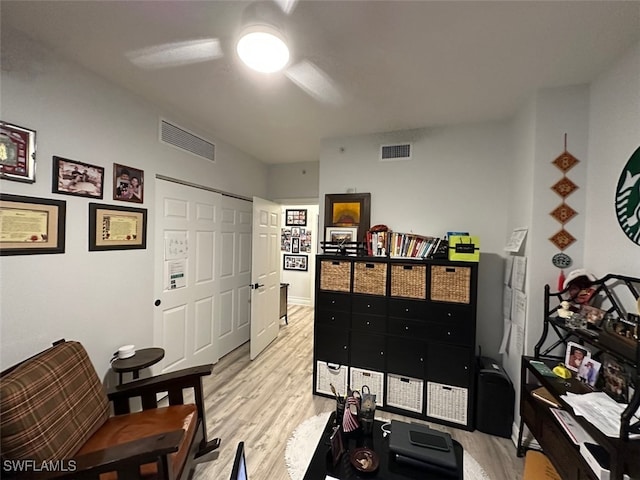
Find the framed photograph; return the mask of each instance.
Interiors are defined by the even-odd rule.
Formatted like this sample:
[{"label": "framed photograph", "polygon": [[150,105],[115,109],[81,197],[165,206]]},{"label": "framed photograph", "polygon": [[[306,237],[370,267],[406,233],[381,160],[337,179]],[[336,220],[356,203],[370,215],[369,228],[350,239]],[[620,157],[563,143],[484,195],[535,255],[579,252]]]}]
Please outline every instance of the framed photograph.
[{"label": "framed photograph", "polygon": [[586,320],[588,325],[599,328],[606,314],[606,311],[589,305],[582,305],[580,311]]},{"label": "framed photograph", "polygon": [[[363,193],[361,194],[327,194],[325,197],[325,219],[324,223],[325,227],[333,226],[348,227],[358,227],[358,237],[353,240],[363,242],[366,233],[369,229],[370,225],[370,193]],[[326,237],[324,241],[330,241]]]},{"label": "framed photograph", "polygon": [[578,373],[580,367],[585,359],[591,358],[591,352],[586,348],[584,346],[574,342],[568,342],[565,357],[565,365],[568,369]]},{"label": "framed photograph", "polygon": [[146,237],[147,209],[89,203],[89,251],[141,249],[146,249]]},{"label": "framed photograph", "polygon": [[32,130],[2,121],[0,121],[0,178],[30,183],[35,183],[36,140],[36,132]]},{"label": "framed photograph", "polygon": [[291,251],[291,229],[282,227],[281,230],[281,251],[290,253]]},{"label": "framed photograph", "polygon": [[285,226],[307,226],[307,209],[285,209]]},{"label": "framed photograph", "polygon": [[602,365],[600,371],[600,377],[599,386],[614,399],[619,402],[627,403],[629,398],[629,374],[620,363],[617,362],[612,356],[605,354],[602,360]]},{"label": "framed photograph", "polygon": [[284,267],[283,265],[284,270],[288,270],[307,271],[308,269],[308,257],[305,255],[289,255],[285,254],[284,257]]},{"label": "framed photograph", "polygon": [[325,232],[325,241],[340,244],[347,242],[353,242],[357,241],[358,227],[326,227]]},{"label": "framed photograph", "polygon": [[0,255],[56,254],[65,252],[65,227],[66,201],[4,194],[0,194]]},{"label": "framed photograph", "polygon": [[88,197],[99,199],[103,199],[104,173],[104,168],[56,156],[53,157],[52,192],[56,193]]},{"label": "framed photograph", "polygon": [[292,237],[291,242],[291,253],[300,253],[300,238],[298,237]]},{"label": "framed photograph", "polygon": [[344,447],[342,439],[342,429],[341,425],[337,425],[339,426],[334,427],[333,432],[330,437],[330,445],[332,454],[332,458],[333,466],[336,466],[339,462],[344,452]]},{"label": "framed photograph", "polygon": [[578,374],[578,378],[582,381],[593,387],[595,387],[599,372],[601,367],[601,363],[594,360],[590,358],[586,358],[582,363],[579,369]]},{"label": "framed photograph", "polygon": [[113,199],[130,202],[143,203],[144,177],[144,171],[136,168],[114,163],[113,168],[114,179],[113,186]]}]

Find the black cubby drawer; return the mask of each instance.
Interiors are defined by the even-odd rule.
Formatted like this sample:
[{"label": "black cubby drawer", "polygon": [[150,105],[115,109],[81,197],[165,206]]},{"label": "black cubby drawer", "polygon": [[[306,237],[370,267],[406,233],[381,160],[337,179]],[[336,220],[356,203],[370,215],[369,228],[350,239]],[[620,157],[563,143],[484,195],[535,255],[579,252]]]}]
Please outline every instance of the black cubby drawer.
[{"label": "black cubby drawer", "polygon": [[390,298],[389,301],[389,316],[408,318],[424,318],[427,311],[427,306],[426,302],[416,300],[416,301],[397,299]]},{"label": "black cubby drawer", "polygon": [[374,315],[368,315],[356,314],[354,313],[351,320],[351,328],[354,330],[358,330],[366,332],[377,333],[384,333],[386,329],[386,317],[382,316]]},{"label": "black cubby drawer", "polygon": [[432,304],[429,310],[428,320],[457,325],[463,325],[466,323],[470,324],[474,322],[473,308],[469,306],[442,304]]},{"label": "black cubby drawer", "polygon": [[353,313],[361,313],[379,315],[385,316],[387,312],[387,299],[384,297],[373,296],[353,295],[352,298],[352,307]]},{"label": "black cubby drawer", "polygon": [[350,311],[351,307],[351,295],[346,294],[319,292],[318,295],[317,304],[318,310],[335,310]]},{"label": "black cubby drawer", "polygon": [[428,337],[428,328],[429,324],[425,322],[415,321],[399,318],[390,317],[387,324],[387,332],[392,335],[396,335],[405,337],[409,337],[417,339],[423,339]]},{"label": "black cubby drawer", "polygon": [[466,345],[472,345],[474,338],[472,326],[467,327],[463,326],[449,325],[429,322],[426,327],[428,333],[428,337],[430,340],[453,344]]},{"label": "black cubby drawer", "polygon": [[318,324],[336,327],[337,328],[348,329],[350,325],[350,313],[347,311],[329,310],[325,310],[319,309],[316,315],[316,320]]}]

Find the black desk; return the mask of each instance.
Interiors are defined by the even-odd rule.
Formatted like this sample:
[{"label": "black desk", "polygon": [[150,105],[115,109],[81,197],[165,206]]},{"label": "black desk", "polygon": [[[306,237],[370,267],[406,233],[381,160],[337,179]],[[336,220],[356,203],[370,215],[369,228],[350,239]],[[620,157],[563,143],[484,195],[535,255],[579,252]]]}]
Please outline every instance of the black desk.
[{"label": "black desk", "polygon": [[116,359],[110,364],[113,371],[119,374],[119,384],[122,384],[122,379],[123,373],[132,372],[133,379],[138,379],[140,370],[151,366],[163,359],[165,353],[164,349],[155,347],[156,348],[146,348],[137,350],[134,356],[124,359]]},{"label": "black desk", "polygon": [[463,448],[457,441],[453,441],[458,467],[457,475],[452,476],[433,470],[418,468],[397,462],[388,447],[388,437],[383,438],[381,428],[384,422],[374,421],[373,436],[358,435],[354,438],[344,437],[345,449],[351,449],[362,446],[370,447],[379,455],[379,467],[377,471],[372,473],[360,473],[351,466],[348,453],[343,454],[342,460],[334,468],[329,443],[329,437],[333,430],[335,413],[332,413],[308,467],[303,480],[324,480],[327,474],[342,480],[361,479],[368,479],[375,478],[389,480],[463,480]]}]

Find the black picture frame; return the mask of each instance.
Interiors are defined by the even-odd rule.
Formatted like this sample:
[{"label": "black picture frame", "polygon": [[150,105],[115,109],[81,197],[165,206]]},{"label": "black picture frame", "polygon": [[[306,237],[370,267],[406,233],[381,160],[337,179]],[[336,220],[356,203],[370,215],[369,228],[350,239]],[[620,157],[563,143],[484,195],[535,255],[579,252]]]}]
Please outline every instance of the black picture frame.
[{"label": "black picture frame", "polygon": [[283,270],[304,271],[308,271],[308,259],[307,255],[293,255],[285,254],[283,257]]},{"label": "black picture frame", "polygon": [[[89,251],[125,250],[132,249],[146,249],[147,221],[147,209],[115,205],[89,203]],[[110,230],[112,222],[117,222],[119,235],[113,237]]]},{"label": "black picture frame", "polygon": [[[362,193],[358,194],[325,194],[325,217],[324,224],[325,228],[330,226],[345,227],[357,227],[357,242],[364,242],[366,234],[370,227],[370,213],[371,193]],[[325,241],[329,240],[325,237]]]},{"label": "black picture frame", "polygon": [[[0,240],[0,256],[14,255],[59,254],[65,252],[65,241],[66,201],[60,200],[4,194],[0,194],[0,231],[8,231],[12,216],[30,216],[34,220],[28,223],[34,230],[30,232],[22,232],[22,239],[19,232],[13,229],[12,235],[16,237]],[[36,231],[37,225],[41,225],[42,232]]]},{"label": "black picture frame", "polygon": [[53,160],[53,171],[51,177],[51,192],[66,195],[73,195],[79,197],[86,197],[98,199],[102,199],[104,190],[104,168],[99,166],[60,157],[54,155]]},{"label": "black picture frame", "polygon": [[103,199],[104,183],[104,168],[99,166],[93,165],[78,161],[57,156],[53,156],[52,189],[52,193],[86,197],[97,199]]},{"label": "black picture frame", "polygon": [[285,226],[307,226],[307,209],[285,209]]}]

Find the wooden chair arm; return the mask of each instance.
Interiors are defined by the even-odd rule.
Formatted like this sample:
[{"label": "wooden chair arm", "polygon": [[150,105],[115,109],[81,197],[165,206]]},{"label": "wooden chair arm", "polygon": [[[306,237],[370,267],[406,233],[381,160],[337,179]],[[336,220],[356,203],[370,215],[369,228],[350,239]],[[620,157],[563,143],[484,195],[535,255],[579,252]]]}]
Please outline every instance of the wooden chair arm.
[{"label": "wooden chair arm", "polygon": [[130,413],[129,399],[141,396],[143,409],[157,408],[157,393],[168,393],[170,405],[184,404],[183,389],[188,388],[193,388],[195,397],[201,416],[203,407],[202,390],[202,377],[212,374],[213,364],[207,364],[176,371],[111,387],[107,391],[107,396],[114,405],[114,412],[117,414]]},{"label": "wooden chair arm", "polygon": [[[161,470],[165,468],[168,473],[169,465],[167,456],[179,449],[179,445],[185,431],[180,429],[171,432],[159,434],[147,437],[75,457],[70,460],[65,461],[57,471],[43,472],[29,472],[23,475],[18,475],[14,478],[31,478],[39,480],[52,479],[98,479],[101,473],[118,471],[118,478],[140,478],[139,467],[145,464],[157,462],[159,458],[159,478],[169,478],[161,475]],[[65,471],[61,471],[63,466]]]}]

